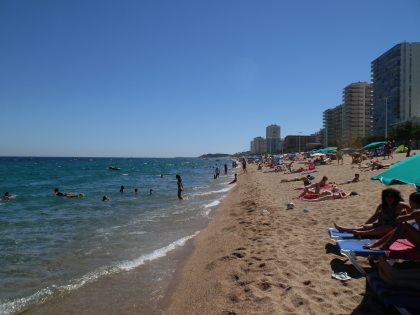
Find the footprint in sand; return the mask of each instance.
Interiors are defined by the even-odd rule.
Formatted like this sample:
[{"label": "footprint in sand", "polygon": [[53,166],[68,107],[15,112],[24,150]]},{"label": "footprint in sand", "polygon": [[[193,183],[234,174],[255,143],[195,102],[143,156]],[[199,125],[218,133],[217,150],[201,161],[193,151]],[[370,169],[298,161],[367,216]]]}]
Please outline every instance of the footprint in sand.
[{"label": "footprint in sand", "polygon": [[239,253],[240,252],[235,252],[233,253],[232,254],[232,255],[238,258],[241,258],[245,257],[245,254]]},{"label": "footprint in sand", "polygon": [[272,284],[266,281],[264,281],[260,283],[259,282],[258,286],[262,291],[266,291],[270,289],[272,285]]},{"label": "footprint in sand", "polygon": [[234,294],[228,294],[228,296],[227,296],[230,301],[234,303],[238,303],[240,301],[238,297]]}]

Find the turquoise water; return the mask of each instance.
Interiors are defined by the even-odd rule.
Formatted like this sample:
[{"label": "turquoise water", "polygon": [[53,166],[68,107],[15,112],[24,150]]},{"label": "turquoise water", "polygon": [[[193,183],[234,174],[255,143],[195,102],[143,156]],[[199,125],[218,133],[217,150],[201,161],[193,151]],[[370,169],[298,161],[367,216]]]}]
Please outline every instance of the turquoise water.
[{"label": "turquoise water", "polygon": [[[76,290],[86,284],[111,274],[121,273],[163,256],[195,235],[208,222],[210,213],[233,186],[226,184],[233,178],[229,161],[221,161],[193,159],[133,159],[87,158],[0,158],[0,193],[9,192],[14,196],[13,200],[0,202],[0,314],[10,314],[68,291]],[[212,172],[217,163],[221,167],[225,162],[229,165],[229,173],[214,181]],[[184,187],[184,201],[177,200],[177,185],[175,177],[177,173],[182,175]],[[63,192],[84,193],[83,199],[53,196],[54,187]],[[101,202],[104,194],[110,198],[110,202]],[[125,193],[119,193],[120,185],[125,185]],[[110,170],[109,166],[119,167],[119,171]],[[135,188],[139,190],[138,194],[133,193]],[[149,189],[153,189],[153,194],[149,195]]]}]

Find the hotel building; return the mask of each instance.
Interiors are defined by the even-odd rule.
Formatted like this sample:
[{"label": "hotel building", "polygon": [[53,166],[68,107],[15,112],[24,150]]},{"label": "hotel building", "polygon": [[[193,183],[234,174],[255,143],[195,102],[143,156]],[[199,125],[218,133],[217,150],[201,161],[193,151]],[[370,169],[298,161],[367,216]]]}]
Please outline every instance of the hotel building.
[{"label": "hotel building", "polygon": [[374,60],[371,64],[371,69],[373,88],[373,133],[376,135],[383,135],[387,136],[388,131],[393,127],[399,124],[409,121],[420,122],[420,42],[410,43],[405,42],[396,45]]}]

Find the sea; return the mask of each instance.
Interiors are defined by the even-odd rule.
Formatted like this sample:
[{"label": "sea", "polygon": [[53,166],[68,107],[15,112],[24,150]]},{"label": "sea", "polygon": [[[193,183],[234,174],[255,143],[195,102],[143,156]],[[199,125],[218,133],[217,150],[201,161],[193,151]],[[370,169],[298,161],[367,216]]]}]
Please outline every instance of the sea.
[{"label": "sea", "polygon": [[[0,202],[0,314],[16,314],[42,304],[57,300],[74,293],[93,283],[112,277],[120,277],[147,264],[149,268],[144,268],[138,284],[142,289],[141,294],[135,298],[139,304],[147,302],[151,314],[156,308],[149,301],[161,299],[175,272],[175,264],[162,262],[171,252],[183,246],[206,226],[215,210],[234,185],[229,185],[235,171],[230,160],[209,160],[193,158],[61,158],[27,157],[0,157],[0,195],[9,192],[13,199]],[[184,188],[182,200],[178,200],[176,174],[181,174]],[[84,195],[80,198],[59,197],[52,194],[56,187],[62,192]],[[213,179],[214,170],[217,165],[222,170],[220,178]],[[228,164],[228,175],[224,174],[222,166]],[[104,195],[108,196],[109,201],[101,201]],[[119,192],[121,185],[125,186],[124,193]]]}]

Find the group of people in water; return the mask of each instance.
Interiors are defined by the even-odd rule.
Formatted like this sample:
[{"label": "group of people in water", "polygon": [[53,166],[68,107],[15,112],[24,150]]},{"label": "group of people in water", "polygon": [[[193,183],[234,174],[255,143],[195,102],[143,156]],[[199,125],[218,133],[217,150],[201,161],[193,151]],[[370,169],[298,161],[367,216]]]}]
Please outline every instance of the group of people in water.
[{"label": "group of people in water", "polygon": [[[57,188],[55,188],[53,194],[55,196],[59,197],[76,198],[80,198],[85,197],[85,194],[81,193],[62,192]],[[182,193],[184,189],[182,181],[182,177],[177,173],[175,177],[177,181],[177,196],[179,200],[183,200]],[[5,192],[3,196],[0,197],[0,201],[8,201],[15,198],[9,192]],[[102,195],[102,201],[105,202],[110,201],[110,198],[106,195]],[[119,192],[124,194],[125,190],[125,186],[121,184]],[[235,172],[234,179],[228,184],[232,184],[237,182],[237,175]],[[226,175],[228,169],[227,164],[224,164],[224,171]],[[236,167],[237,165],[236,161],[232,162],[232,167]],[[154,191],[153,189],[149,189],[149,195],[152,195]],[[138,188],[134,188],[134,194],[138,194]],[[218,173],[216,178],[219,177],[220,172],[217,167]],[[165,176],[161,173],[160,177],[162,178]]]}]

